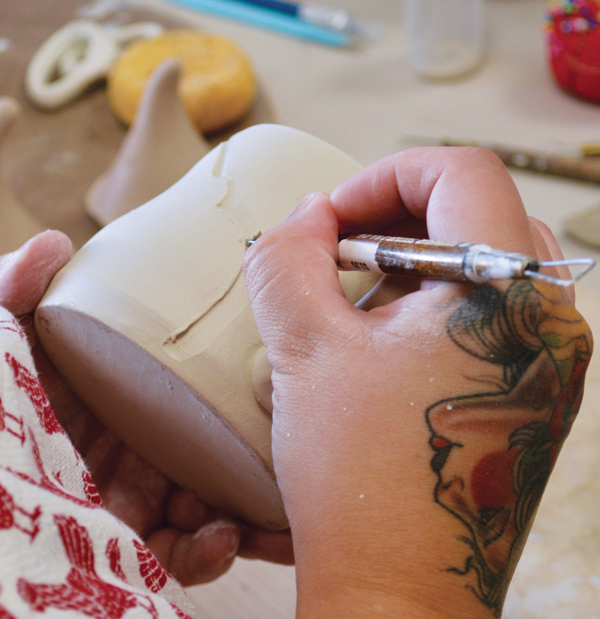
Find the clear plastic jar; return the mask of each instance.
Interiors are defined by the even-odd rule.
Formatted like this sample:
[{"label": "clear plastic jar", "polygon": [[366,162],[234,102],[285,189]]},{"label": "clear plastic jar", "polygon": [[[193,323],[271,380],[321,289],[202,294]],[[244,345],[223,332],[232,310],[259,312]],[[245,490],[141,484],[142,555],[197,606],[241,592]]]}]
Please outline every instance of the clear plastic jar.
[{"label": "clear plastic jar", "polygon": [[411,64],[416,72],[427,77],[438,78],[452,77],[468,72],[479,64],[483,56],[485,27],[484,0],[405,0],[405,19],[409,39]]}]

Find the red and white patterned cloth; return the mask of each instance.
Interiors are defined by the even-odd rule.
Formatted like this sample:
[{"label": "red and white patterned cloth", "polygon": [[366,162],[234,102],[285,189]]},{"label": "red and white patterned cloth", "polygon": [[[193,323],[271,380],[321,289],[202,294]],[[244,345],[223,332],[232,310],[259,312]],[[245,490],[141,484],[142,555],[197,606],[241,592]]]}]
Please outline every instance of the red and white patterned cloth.
[{"label": "red and white patterned cloth", "polygon": [[24,333],[11,314],[0,306],[0,619],[33,617],[58,618],[93,617],[97,619],[170,618],[192,617],[194,611],[181,586],[173,580],[134,532],[104,509],[97,490],[84,463],[57,421],[39,381]]}]

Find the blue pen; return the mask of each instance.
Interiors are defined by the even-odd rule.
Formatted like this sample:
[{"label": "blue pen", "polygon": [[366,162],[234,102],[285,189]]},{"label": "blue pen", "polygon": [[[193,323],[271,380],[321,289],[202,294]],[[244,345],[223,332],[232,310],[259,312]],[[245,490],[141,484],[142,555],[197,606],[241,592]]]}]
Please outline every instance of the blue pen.
[{"label": "blue pen", "polygon": [[246,2],[281,12],[289,14],[296,16],[298,15],[299,5],[286,2],[283,2],[279,0],[240,0]]},{"label": "blue pen", "polygon": [[338,47],[348,46],[352,39],[347,33],[336,31],[299,19],[292,15],[256,6],[251,6],[235,0],[168,0],[169,2],[217,16],[236,20],[250,25],[268,29],[293,37]]},{"label": "blue pen", "polygon": [[381,24],[362,20],[353,19],[345,10],[307,3],[294,3],[281,0],[238,0],[246,3],[270,9],[285,14],[291,15],[308,22],[349,34],[373,39],[380,35],[383,29]]}]

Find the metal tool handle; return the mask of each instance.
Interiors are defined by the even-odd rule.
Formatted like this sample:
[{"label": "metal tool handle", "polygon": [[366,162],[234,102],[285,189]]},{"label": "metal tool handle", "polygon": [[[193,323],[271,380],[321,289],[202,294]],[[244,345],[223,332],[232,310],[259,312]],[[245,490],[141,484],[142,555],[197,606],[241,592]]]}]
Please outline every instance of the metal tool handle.
[{"label": "metal tool handle", "polygon": [[[412,276],[461,282],[485,283],[491,280],[508,279],[539,279],[562,286],[570,285],[579,279],[595,265],[594,259],[580,259],[561,261],[538,262],[536,258],[517,253],[505,252],[480,243],[453,243],[397,237],[366,235],[354,235],[340,241],[339,248],[338,266],[343,270],[365,271],[383,274]],[[561,279],[538,272],[540,268],[575,264],[585,267],[576,277],[569,279]]]}]

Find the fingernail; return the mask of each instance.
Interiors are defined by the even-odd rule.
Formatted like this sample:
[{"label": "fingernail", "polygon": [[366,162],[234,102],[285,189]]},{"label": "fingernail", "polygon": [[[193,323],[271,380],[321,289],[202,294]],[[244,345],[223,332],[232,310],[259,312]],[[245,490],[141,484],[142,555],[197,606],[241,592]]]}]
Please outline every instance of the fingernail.
[{"label": "fingernail", "polygon": [[223,546],[228,549],[224,555],[224,559],[229,559],[237,553],[240,540],[240,534],[239,527],[230,521],[224,520],[217,520],[203,526],[193,537],[196,538],[201,536],[215,540],[219,538]]},{"label": "fingernail", "polygon": [[304,199],[298,204],[290,214],[287,219],[292,218],[302,213],[313,201],[319,194],[321,192],[315,191],[306,195]]}]

